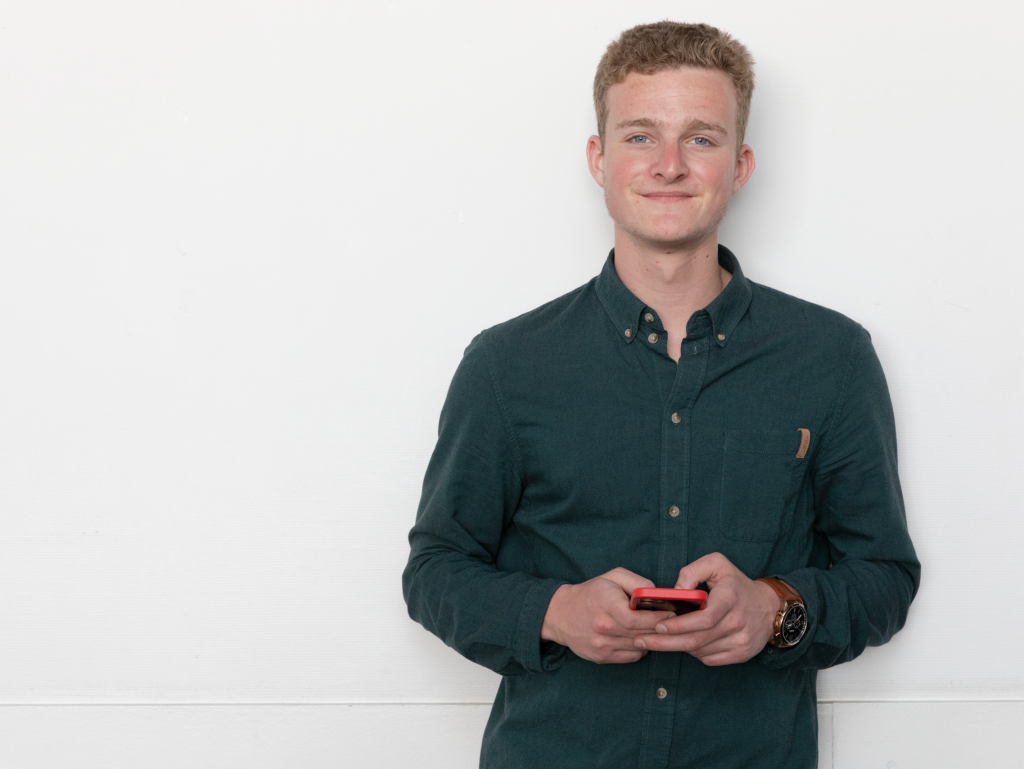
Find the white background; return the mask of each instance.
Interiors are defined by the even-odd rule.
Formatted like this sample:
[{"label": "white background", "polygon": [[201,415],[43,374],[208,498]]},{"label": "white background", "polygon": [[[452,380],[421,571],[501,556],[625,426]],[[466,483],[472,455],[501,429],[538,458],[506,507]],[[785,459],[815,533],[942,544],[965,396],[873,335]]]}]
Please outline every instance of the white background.
[{"label": "white background", "polygon": [[518,2],[207,2],[32,2],[0,6],[0,766],[26,766],[472,766],[497,677],[462,659],[407,618],[399,584],[420,487],[448,382],[465,346],[478,331],[573,289],[597,273],[611,244],[611,225],[585,164],[594,67],[608,42],[627,26],[668,17],[716,24],[746,42],[759,64],[749,135],[758,170],[735,201],[721,235],[752,279],[844,312],[870,330],[893,392],[910,529],[925,571],[906,629],[891,643],[820,677],[823,767],[1014,766],[1023,761],[1020,554],[1024,546],[1021,266],[1021,12],[1002,2],[721,3]]}]

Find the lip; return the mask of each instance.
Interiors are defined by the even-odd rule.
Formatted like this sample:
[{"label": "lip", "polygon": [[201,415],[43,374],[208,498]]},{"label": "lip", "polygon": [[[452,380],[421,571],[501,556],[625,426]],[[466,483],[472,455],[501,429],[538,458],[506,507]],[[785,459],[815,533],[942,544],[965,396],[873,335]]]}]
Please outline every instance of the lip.
[{"label": "lip", "polygon": [[654,200],[673,201],[687,199],[693,197],[693,195],[682,192],[674,191],[657,191],[659,192],[643,193],[641,194],[643,197]]}]

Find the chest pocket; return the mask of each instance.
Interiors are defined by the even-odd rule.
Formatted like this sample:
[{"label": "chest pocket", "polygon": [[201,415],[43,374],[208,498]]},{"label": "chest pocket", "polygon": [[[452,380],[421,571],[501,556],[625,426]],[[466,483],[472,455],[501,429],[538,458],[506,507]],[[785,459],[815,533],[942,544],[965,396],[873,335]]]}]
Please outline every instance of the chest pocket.
[{"label": "chest pocket", "polygon": [[726,430],[725,437],[720,512],[720,527],[724,536],[734,540],[765,543],[774,541],[778,538],[780,526],[785,514],[794,508],[803,475],[810,459],[796,456],[802,450],[806,455],[807,445],[803,444],[801,431],[795,429],[791,431],[760,431]]}]

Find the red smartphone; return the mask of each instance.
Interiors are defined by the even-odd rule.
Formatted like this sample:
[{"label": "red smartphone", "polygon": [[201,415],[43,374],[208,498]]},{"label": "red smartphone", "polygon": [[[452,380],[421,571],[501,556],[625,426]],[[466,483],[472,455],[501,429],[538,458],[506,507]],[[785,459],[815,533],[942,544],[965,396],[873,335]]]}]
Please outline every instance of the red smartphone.
[{"label": "red smartphone", "polygon": [[704,590],[693,590],[654,588],[636,588],[631,595],[630,609],[638,610],[675,611],[678,615],[698,610],[703,610],[706,606],[708,595]]}]

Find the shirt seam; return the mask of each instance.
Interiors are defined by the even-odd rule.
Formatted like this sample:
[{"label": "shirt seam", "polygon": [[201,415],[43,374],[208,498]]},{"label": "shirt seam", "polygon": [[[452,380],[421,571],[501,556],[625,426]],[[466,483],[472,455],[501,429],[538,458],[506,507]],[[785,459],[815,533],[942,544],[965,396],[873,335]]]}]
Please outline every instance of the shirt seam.
[{"label": "shirt seam", "polygon": [[[851,352],[834,411],[826,429],[824,439],[815,455],[815,471],[819,470],[821,462],[820,458],[827,453],[836,434],[836,426],[845,407],[855,365],[860,356],[860,352],[857,348],[857,335],[854,335]],[[860,330],[866,333],[863,328],[858,326]]]},{"label": "shirt seam", "polygon": [[498,379],[493,355],[489,347],[486,333],[481,341],[486,342],[483,346],[488,361],[488,374],[496,404],[498,408],[506,435],[506,439],[512,452],[513,464],[513,469],[518,479],[522,482],[523,475],[522,470],[522,460],[518,437],[512,425],[509,411],[498,385]]},{"label": "shirt seam", "polygon": [[[542,664],[539,631],[534,644],[525,637],[531,615],[537,613],[534,605],[538,600],[538,591],[543,590],[548,580],[536,576],[536,582],[529,586],[523,598],[515,624],[512,631],[509,645],[515,658],[527,672],[541,672]],[[489,377],[494,397],[512,456],[514,473],[522,484],[522,461],[518,437],[512,425],[508,407],[498,385],[497,368],[490,345],[490,335],[485,332],[481,335],[482,347],[487,359]]]}]

